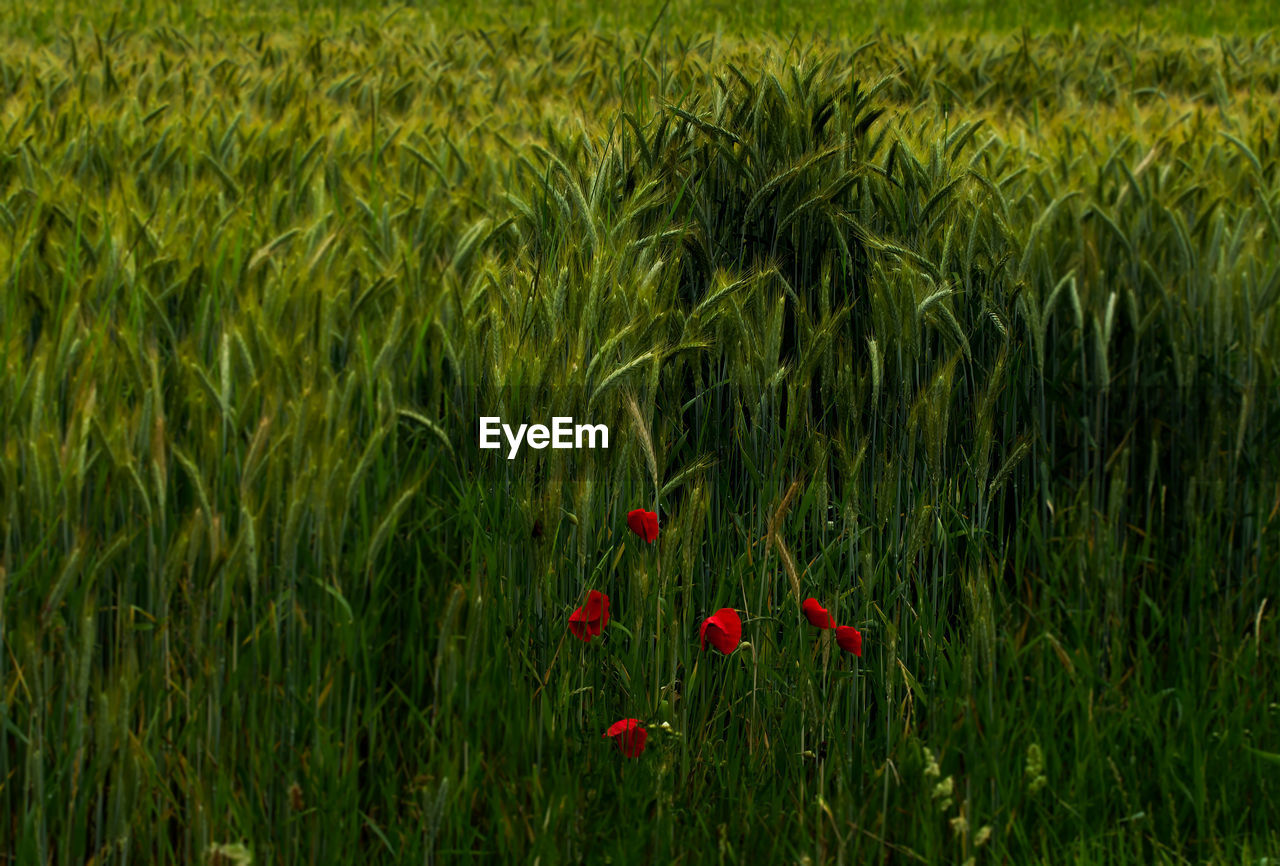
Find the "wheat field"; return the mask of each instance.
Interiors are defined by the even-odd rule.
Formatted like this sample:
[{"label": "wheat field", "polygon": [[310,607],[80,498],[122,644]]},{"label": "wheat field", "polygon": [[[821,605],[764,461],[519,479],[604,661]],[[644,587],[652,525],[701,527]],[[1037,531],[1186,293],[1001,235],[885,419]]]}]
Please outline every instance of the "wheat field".
[{"label": "wheat field", "polygon": [[[1273,864],[1280,847],[1280,41],[1264,4],[1130,6],[1048,4],[1039,19],[998,3],[902,4],[802,30],[814,6],[682,4],[625,11],[590,3],[421,9],[366,3],[145,3],[125,15],[82,2],[17,2],[0,22],[0,864],[622,863]],[[478,447],[482,415],[522,425],[564,416],[610,428],[609,449],[492,451]],[[861,635],[858,653],[801,611],[809,597]],[[741,642],[715,650],[704,622],[726,608],[740,617]],[[610,738],[611,725],[631,718],[648,739]]]}]

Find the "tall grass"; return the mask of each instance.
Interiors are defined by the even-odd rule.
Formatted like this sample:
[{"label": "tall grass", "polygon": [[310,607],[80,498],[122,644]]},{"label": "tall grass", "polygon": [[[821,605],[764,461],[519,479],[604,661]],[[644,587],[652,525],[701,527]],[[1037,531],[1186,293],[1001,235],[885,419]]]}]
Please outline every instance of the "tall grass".
[{"label": "tall grass", "polygon": [[878,29],[889,32],[924,31],[950,35],[989,32],[1007,34],[1033,29],[1129,31],[1136,27],[1204,37],[1220,34],[1264,34],[1280,24],[1272,2],[1261,0],[1200,3],[1189,0],[1112,0],[1038,0],[1034,3],[1011,0],[849,0],[836,4],[807,0],[744,0],[652,0],[644,3],[605,4],[595,0],[503,0],[481,4],[450,0],[198,0],[136,0],[121,4],[89,4],[81,0],[13,0],[0,9],[0,24],[11,34],[43,41],[59,39],[66,30],[80,27],[146,29],[162,24],[194,32],[282,32],[301,27],[321,33],[365,23],[381,27],[383,21],[394,21],[397,27],[513,29],[548,27],[561,30],[580,28],[611,32],[630,30],[645,32],[657,21],[660,35],[676,37],[693,33],[770,34],[786,37],[841,36]]},{"label": "tall grass", "polygon": [[[117,26],[3,50],[0,88],[0,344],[0,851],[10,862],[192,862],[234,859],[211,846],[241,843],[257,862],[643,861],[1251,862],[1275,855],[1277,625],[1279,182],[1280,45],[1270,36],[1200,42],[1139,32],[811,42],[539,29],[427,34],[401,19],[355,15],[337,30]],[[565,415],[611,427],[608,452],[523,451],[514,461],[476,447],[480,414],[520,423]],[[867,637],[861,660],[843,654],[803,623],[798,602],[812,594]],[[743,612],[745,645],[730,657],[698,651],[698,623],[721,605]],[[566,621],[591,588],[609,592],[614,618],[603,640],[580,645]],[[652,731],[645,755],[626,762],[600,734],[626,716]],[[627,510],[657,509],[663,534],[650,548],[625,531]]]}]

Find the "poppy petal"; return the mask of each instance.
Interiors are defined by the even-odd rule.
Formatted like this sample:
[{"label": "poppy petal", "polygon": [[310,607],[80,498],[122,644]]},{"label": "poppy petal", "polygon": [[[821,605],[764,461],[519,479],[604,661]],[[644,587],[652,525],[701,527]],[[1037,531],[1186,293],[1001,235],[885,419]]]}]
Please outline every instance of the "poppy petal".
[{"label": "poppy petal", "polygon": [[659,531],[657,513],[641,509],[634,509],[627,514],[627,526],[647,543],[651,543],[658,537]]},{"label": "poppy petal", "polygon": [[609,599],[607,595],[593,589],[589,594],[585,605],[574,610],[569,619],[569,627],[574,635],[585,642],[589,642],[593,636],[601,634],[603,629],[609,622]]},{"label": "poppy petal", "polygon": [[806,598],[802,605],[802,612],[810,624],[821,629],[835,628],[835,623],[829,612],[819,604],[815,598]]},{"label": "poppy petal", "polygon": [[589,642],[592,636],[591,627],[584,609],[580,607],[573,611],[569,619],[569,629],[576,637],[585,642]]},{"label": "poppy petal", "polygon": [[741,619],[735,610],[731,608],[721,608],[703,622],[700,632],[701,647],[705,650],[708,638],[714,647],[727,656],[735,650],[741,639]]},{"label": "poppy petal", "polygon": [[836,628],[836,641],[840,648],[845,651],[860,657],[862,653],[862,636],[859,630],[850,626],[840,626]]},{"label": "poppy petal", "polygon": [[722,654],[729,655],[737,648],[738,641],[729,634],[718,628],[713,628],[711,636],[712,643]]},{"label": "poppy petal", "polygon": [[645,747],[647,736],[647,729],[637,726],[630,733],[629,743],[624,751],[627,757],[635,758],[641,754]]},{"label": "poppy petal", "polygon": [[638,757],[644,749],[647,738],[647,732],[640,724],[638,719],[631,718],[618,721],[610,726],[602,736],[613,738],[619,749],[627,757],[631,758]]},{"label": "poppy petal", "polygon": [[590,624],[593,634],[599,634],[604,626],[608,626],[609,618],[609,599],[607,595],[593,589],[588,596],[587,602],[584,608],[586,620]]}]

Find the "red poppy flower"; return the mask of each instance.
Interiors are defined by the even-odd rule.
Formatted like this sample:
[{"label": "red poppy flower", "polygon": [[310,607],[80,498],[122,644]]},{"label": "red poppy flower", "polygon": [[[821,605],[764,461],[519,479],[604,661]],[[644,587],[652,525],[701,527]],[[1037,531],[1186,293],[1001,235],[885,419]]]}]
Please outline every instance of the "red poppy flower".
[{"label": "red poppy flower", "polygon": [[732,653],[739,643],[741,638],[741,621],[737,612],[731,608],[722,608],[706,619],[701,626],[700,634],[701,646],[705,651],[707,640],[711,641],[712,645],[726,655]]},{"label": "red poppy flower", "polygon": [[828,629],[835,628],[836,624],[828,611],[824,608],[813,598],[806,598],[802,605],[802,612],[810,624],[821,629]]},{"label": "red poppy flower", "polygon": [[585,642],[589,642],[593,636],[600,634],[604,626],[608,626],[609,618],[609,596],[593,589],[589,594],[586,605],[578,608],[572,613],[569,619],[569,627],[575,636]]},{"label": "red poppy flower", "polygon": [[836,628],[836,641],[840,648],[845,651],[860,657],[862,653],[862,636],[859,630],[850,626],[840,626]]},{"label": "red poppy flower", "polygon": [[658,537],[659,531],[657,513],[640,509],[636,509],[629,512],[627,516],[627,523],[629,528],[647,543],[651,543]]},{"label": "red poppy flower", "polygon": [[638,757],[644,749],[647,736],[647,732],[640,724],[638,719],[631,718],[618,721],[609,727],[603,736],[613,738],[619,749],[626,757],[633,758]]}]

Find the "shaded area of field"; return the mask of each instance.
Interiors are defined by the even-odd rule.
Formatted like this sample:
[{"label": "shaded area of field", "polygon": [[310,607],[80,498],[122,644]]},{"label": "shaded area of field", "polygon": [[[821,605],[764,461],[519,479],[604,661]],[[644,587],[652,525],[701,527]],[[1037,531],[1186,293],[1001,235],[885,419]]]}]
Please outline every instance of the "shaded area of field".
[{"label": "shaded area of field", "polygon": [[[1280,41],[1270,36],[1199,41],[1147,33],[791,40],[539,29],[427,34],[408,13],[330,30],[119,28],[0,50],[0,644],[0,852],[19,862],[197,862],[212,844],[243,841],[259,863],[453,861],[468,854],[509,860],[943,862],[1248,862],[1276,851],[1277,753],[1280,261]],[[475,447],[480,414],[533,423],[564,414],[612,428],[610,452],[525,452],[513,462]],[[798,602],[811,594],[866,637],[858,662],[803,623]],[[741,611],[746,645],[729,658],[698,652],[698,623],[721,605]],[[610,594],[613,620],[601,640],[580,644],[566,626],[590,588]],[[600,734],[630,716],[652,730],[643,756],[626,761]],[[642,505],[661,514],[662,536],[650,548],[626,531],[625,513]]]},{"label": "shaded area of field", "polygon": [[836,4],[812,0],[653,0],[645,3],[613,4],[590,0],[502,0],[481,4],[455,0],[192,0],[137,0],[128,4],[90,4],[82,0],[13,0],[0,11],[0,25],[14,35],[53,40],[74,27],[145,29],[159,25],[175,26],[189,32],[242,33],[257,27],[269,33],[307,28],[326,33],[349,26],[412,28],[420,34],[469,28],[523,29],[547,26],[561,30],[581,29],[612,33],[627,29],[643,32],[652,27],[667,33],[770,34],[808,39],[816,35],[844,37],[878,28],[963,36],[977,32],[1004,32],[1084,29],[1123,32],[1136,28],[1210,37],[1221,33],[1260,35],[1280,26],[1280,19],[1271,0],[1234,0],[1205,3],[1194,0],[936,0],[850,0]]}]

